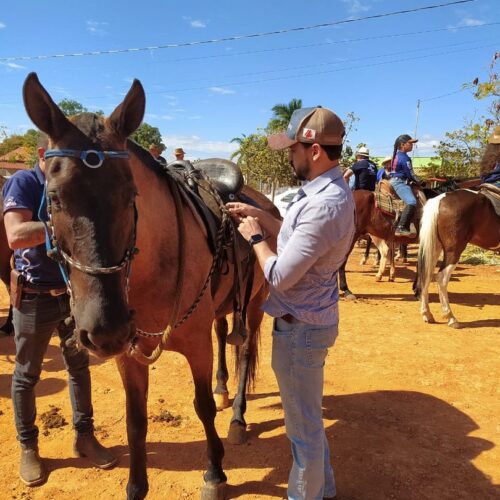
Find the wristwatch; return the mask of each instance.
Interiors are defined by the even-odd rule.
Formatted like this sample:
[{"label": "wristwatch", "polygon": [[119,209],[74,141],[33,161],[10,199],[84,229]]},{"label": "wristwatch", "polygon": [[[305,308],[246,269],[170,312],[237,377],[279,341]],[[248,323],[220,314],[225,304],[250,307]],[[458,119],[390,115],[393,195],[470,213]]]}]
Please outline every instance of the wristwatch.
[{"label": "wristwatch", "polygon": [[251,235],[250,240],[249,238],[248,243],[252,246],[257,245],[255,244],[259,243],[265,239],[262,234],[253,234],[255,235]]}]

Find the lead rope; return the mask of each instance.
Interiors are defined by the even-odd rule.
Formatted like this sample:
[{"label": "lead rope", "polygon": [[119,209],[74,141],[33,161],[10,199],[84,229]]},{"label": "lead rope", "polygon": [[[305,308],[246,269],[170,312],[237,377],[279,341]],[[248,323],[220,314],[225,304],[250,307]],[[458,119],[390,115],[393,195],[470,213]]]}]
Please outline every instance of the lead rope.
[{"label": "lead rope", "polygon": [[184,252],[185,238],[185,229],[182,203],[179,188],[176,182],[172,177],[167,176],[174,199],[179,236],[178,241],[178,253],[180,261],[178,269],[176,285],[176,297],[172,311],[171,318],[168,325],[162,334],[160,342],[149,356],[143,353],[138,347],[136,343],[132,344],[128,354],[141,364],[148,366],[157,361],[165,348],[173,329],[178,326],[176,322],[179,311],[185,274],[185,256]]}]

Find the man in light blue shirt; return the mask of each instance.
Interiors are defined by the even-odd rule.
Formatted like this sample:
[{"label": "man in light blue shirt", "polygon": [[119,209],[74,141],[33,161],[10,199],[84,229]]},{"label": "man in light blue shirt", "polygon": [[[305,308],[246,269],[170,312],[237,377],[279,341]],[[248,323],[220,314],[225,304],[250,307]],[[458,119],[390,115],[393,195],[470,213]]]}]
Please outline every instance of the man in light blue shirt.
[{"label": "man in light blue shirt", "polygon": [[[293,464],[288,483],[288,498],[293,499],[312,499],[335,498],[336,490],[329,450],[322,419],[323,369],[328,349],[333,345],[338,333],[338,295],[337,272],[350,250],[354,231],[354,204],[351,192],[343,178],[339,165],[344,134],[344,125],[338,116],[326,108],[317,107],[297,109],[293,114],[286,132],[268,137],[269,146],[274,149],[288,148],[291,165],[297,178],[306,181],[289,206],[282,222],[254,207],[238,203],[227,204],[233,216],[239,223],[238,231],[252,244],[258,260],[270,285],[270,296],[262,308],[274,318],[272,365],[277,378],[284,410],[287,435],[292,445]],[[273,250],[264,235],[277,238],[277,254]]]}]

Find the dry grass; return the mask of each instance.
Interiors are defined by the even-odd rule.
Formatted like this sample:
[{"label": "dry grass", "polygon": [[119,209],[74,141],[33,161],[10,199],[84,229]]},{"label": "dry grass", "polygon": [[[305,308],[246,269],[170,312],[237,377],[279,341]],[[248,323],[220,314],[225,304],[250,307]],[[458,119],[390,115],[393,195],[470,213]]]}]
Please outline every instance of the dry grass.
[{"label": "dry grass", "polygon": [[460,259],[460,263],[468,264],[473,265],[489,265],[500,266],[500,254],[497,252],[482,249],[476,246],[472,245],[468,245],[462,254]]}]

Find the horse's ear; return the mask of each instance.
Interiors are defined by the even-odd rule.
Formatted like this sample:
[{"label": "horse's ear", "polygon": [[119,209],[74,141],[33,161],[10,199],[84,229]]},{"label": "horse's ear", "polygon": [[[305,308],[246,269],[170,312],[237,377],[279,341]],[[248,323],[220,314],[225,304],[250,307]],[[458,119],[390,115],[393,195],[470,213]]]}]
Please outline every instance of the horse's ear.
[{"label": "horse's ear", "polygon": [[142,121],[145,111],[145,93],[142,85],[139,80],[134,79],[133,83],[123,102],[113,111],[109,118],[109,122],[115,131],[120,137],[127,138],[138,128]]},{"label": "horse's ear", "polygon": [[25,108],[30,118],[35,125],[52,139],[57,141],[67,130],[70,125],[70,123],[60,109],[55,103],[40,82],[35,72],[33,72],[27,76],[23,86],[23,97]]}]

